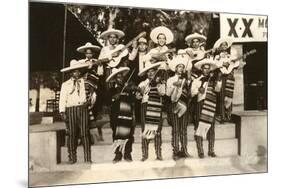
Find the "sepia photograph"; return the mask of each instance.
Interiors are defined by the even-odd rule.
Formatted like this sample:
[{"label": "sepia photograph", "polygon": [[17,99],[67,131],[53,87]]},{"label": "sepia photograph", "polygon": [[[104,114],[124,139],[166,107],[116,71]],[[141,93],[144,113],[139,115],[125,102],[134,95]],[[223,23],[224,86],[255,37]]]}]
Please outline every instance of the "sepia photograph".
[{"label": "sepia photograph", "polygon": [[28,1],[28,56],[28,116],[28,165],[29,187],[87,184],[178,178],[199,178],[207,176],[238,175],[268,173],[268,16],[249,13],[229,12],[209,12],[197,10],[171,9],[74,3]]}]

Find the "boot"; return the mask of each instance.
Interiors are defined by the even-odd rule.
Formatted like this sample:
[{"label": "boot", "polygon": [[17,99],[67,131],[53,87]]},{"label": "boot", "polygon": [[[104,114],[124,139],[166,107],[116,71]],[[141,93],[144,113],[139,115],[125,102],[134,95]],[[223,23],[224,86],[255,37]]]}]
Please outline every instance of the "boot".
[{"label": "boot", "polygon": [[68,164],[75,164],[77,162],[77,158],[76,154],[69,154],[69,157]]},{"label": "boot", "polygon": [[204,158],[203,142],[203,138],[199,136],[196,136],[195,134],[195,138],[198,154],[199,158]]},{"label": "boot", "polygon": [[115,158],[113,159],[113,163],[116,163],[122,160],[122,153],[118,151],[116,152],[115,153]]},{"label": "boot", "polygon": [[214,139],[209,139],[208,144],[208,156],[213,157],[213,158],[217,156],[214,151]]},{"label": "boot", "polygon": [[132,158],[131,153],[125,153],[124,156],[124,160],[126,160],[128,162],[132,162]]}]

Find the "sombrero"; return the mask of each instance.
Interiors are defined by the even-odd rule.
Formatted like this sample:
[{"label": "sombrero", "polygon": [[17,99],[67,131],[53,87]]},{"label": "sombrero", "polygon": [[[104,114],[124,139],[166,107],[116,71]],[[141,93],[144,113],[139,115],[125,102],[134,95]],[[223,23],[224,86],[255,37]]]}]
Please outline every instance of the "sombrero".
[{"label": "sombrero", "polygon": [[157,38],[159,34],[164,34],[166,37],[166,44],[171,44],[169,43],[173,42],[174,38],[174,36],[171,30],[166,27],[162,26],[160,26],[155,28],[151,31],[150,36],[150,37],[154,43],[157,43]]},{"label": "sombrero", "polygon": [[105,39],[107,39],[109,35],[114,34],[118,36],[118,38],[123,38],[121,37],[125,36],[124,32],[120,30],[114,29],[109,29],[107,30],[102,33],[101,32],[100,38]]},{"label": "sombrero", "polygon": [[187,36],[186,35],[185,41],[186,41],[188,45],[192,42],[193,39],[198,39],[201,43],[206,41],[206,37],[203,35],[196,33],[192,33],[194,34],[191,34]]},{"label": "sombrero", "polygon": [[233,43],[233,39],[232,39],[228,37],[226,38],[219,38],[215,43],[213,47],[213,48],[217,49],[215,48],[219,48],[222,43],[226,42],[229,48],[232,44]]},{"label": "sombrero", "polygon": [[147,40],[143,37],[141,37],[138,41],[138,43],[147,43]]},{"label": "sombrero", "polygon": [[86,44],[77,48],[77,51],[81,53],[85,53],[86,49],[88,49],[97,50],[95,51],[102,49],[98,46],[94,45],[89,42],[86,43]]},{"label": "sombrero", "polygon": [[157,68],[163,63],[161,62],[157,62],[159,63],[155,63],[151,64],[143,69],[143,70],[138,73],[138,77],[139,75],[140,77],[146,74],[147,71],[153,68]]},{"label": "sombrero", "polygon": [[187,57],[186,57],[179,55],[175,57],[169,62],[169,67],[174,73],[175,71],[177,66],[181,64],[184,65],[185,69],[187,66],[188,61]]},{"label": "sombrero", "polygon": [[218,67],[215,63],[213,59],[209,58],[206,58],[202,60],[196,63],[195,63],[194,67],[200,70],[201,70],[202,66],[208,64],[206,65],[210,65],[210,70],[212,71],[218,68]]},{"label": "sombrero", "polygon": [[112,73],[110,74],[106,80],[106,82],[108,82],[116,76],[117,74],[122,73],[123,73],[124,76],[129,72],[130,68],[126,67],[122,67],[118,68],[114,68],[112,69]]},{"label": "sombrero", "polygon": [[89,66],[89,64],[84,62],[81,62],[80,60],[80,62],[74,59],[70,61],[70,66],[62,69],[61,68],[61,72],[65,72],[77,69],[85,68]]}]

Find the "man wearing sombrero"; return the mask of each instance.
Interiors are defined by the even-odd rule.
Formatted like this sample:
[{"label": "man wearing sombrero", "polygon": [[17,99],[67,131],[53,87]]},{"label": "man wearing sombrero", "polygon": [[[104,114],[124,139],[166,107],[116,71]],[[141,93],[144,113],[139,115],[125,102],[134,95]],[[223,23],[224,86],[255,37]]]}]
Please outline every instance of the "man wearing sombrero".
[{"label": "man wearing sombrero", "polygon": [[158,62],[150,65],[143,69],[139,74],[140,77],[147,75],[147,79],[143,81],[138,85],[139,89],[136,95],[137,99],[142,99],[141,106],[141,116],[142,138],[142,161],[148,160],[148,148],[150,140],[154,140],[156,156],[156,160],[163,160],[162,157],[161,147],[162,143],[161,128],[162,130],[162,117],[163,97],[165,94],[166,86],[162,83],[160,78],[157,74],[158,69],[162,62]]},{"label": "man wearing sombrero", "polygon": [[[147,44],[147,39],[146,39],[143,37],[141,37],[138,41],[134,41],[133,43],[131,52],[129,54],[129,58],[128,56],[129,62],[130,60],[129,66],[131,70],[135,70],[134,75],[133,73],[132,79],[137,86],[141,81],[141,79],[138,75],[139,72],[143,70],[146,66],[145,64],[146,62],[146,57],[148,45]],[[140,100],[136,100],[135,105],[135,119],[137,123],[140,123],[140,104],[141,104]]]},{"label": "man wearing sombrero", "polygon": [[113,150],[115,154],[113,161],[115,163],[121,161],[123,156],[127,162],[133,161],[131,155],[132,149],[132,145],[134,141],[134,131],[135,127],[133,119],[133,111],[134,95],[133,97],[134,86],[132,83],[125,80],[125,75],[131,70],[127,67],[121,67],[119,68],[113,68],[112,72],[106,80],[107,83],[110,82],[114,85],[109,90],[111,97],[111,104],[110,121],[110,125],[112,129],[113,135],[112,133],[113,143]]},{"label": "man wearing sombrero", "polygon": [[174,36],[171,30],[166,27],[162,26],[160,26],[155,28],[151,31],[150,36],[151,39],[157,46],[149,51],[146,58],[146,65],[157,62],[161,62],[161,66],[158,68],[161,69],[159,73],[163,76],[166,81],[168,78],[168,76],[166,70],[168,69],[168,65],[171,58],[169,56],[170,53],[164,54],[163,55],[160,53],[166,52],[170,49],[166,46],[174,41]]},{"label": "man wearing sombrero", "polygon": [[[102,76],[103,69],[103,65],[95,65],[90,67],[92,67],[93,68],[87,70],[83,76],[85,80],[85,82],[86,94],[87,98],[91,98],[92,96],[96,96],[96,102],[93,107],[89,105],[89,124],[90,124],[98,119],[101,119],[101,116],[97,113],[101,112],[103,103],[102,104],[103,99],[103,95],[102,94],[104,90],[103,83],[103,74]],[[79,62],[91,64],[97,61],[97,59],[94,59],[94,53],[96,53],[100,51],[100,47],[92,44],[88,41],[86,44],[77,48],[77,52],[81,53],[85,55],[84,59],[79,60]],[[102,130],[100,126],[99,128],[98,126],[99,140],[103,140]]]},{"label": "man wearing sombrero", "polygon": [[208,143],[208,156],[213,157],[217,157],[214,151],[215,135],[215,124],[216,102],[217,92],[219,92],[221,88],[221,81],[218,80],[211,71],[214,71],[217,67],[212,58],[205,58],[195,64],[195,67],[203,73],[199,77],[192,82],[191,93],[192,97],[197,97],[196,114],[196,121],[194,126],[195,130],[195,139],[197,147],[199,157],[204,158],[203,142],[203,138],[207,135]]},{"label": "man wearing sombrero", "polygon": [[[234,89],[235,80],[234,75],[234,69],[230,71],[227,70],[230,66],[231,60],[234,59],[235,54],[230,54],[230,48],[232,44],[233,40],[230,38],[219,38],[214,45],[214,48],[218,49],[217,51],[217,55],[215,56],[215,60],[216,64],[220,67],[219,73],[218,73],[222,80],[222,89],[220,93],[219,92],[218,103],[218,118],[221,123],[223,123],[226,121],[230,121],[232,109],[232,105]],[[235,62],[236,65],[238,62],[237,68],[239,65],[239,61]]]},{"label": "man wearing sombrero", "polygon": [[78,129],[80,129],[80,132],[84,150],[84,162],[91,163],[91,152],[89,136],[90,137],[88,122],[88,107],[89,103],[94,103],[95,98],[92,98],[87,101],[85,86],[85,82],[81,75],[81,69],[86,68],[90,65],[89,64],[76,61],[75,59],[70,62],[70,66],[62,69],[61,72],[67,72],[71,74],[71,78],[63,83],[61,87],[60,97],[59,104],[59,110],[62,116],[66,123],[66,131],[68,135],[69,139],[68,145],[67,145],[69,157],[69,163],[73,164],[77,162],[77,154],[76,156],[78,133]]},{"label": "man wearing sombrero", "polygon": [[[188,112],[189,106],[188,106],[190,95],[190,89],[188,80],[185,73],[187,68],[188,60],[180,55],[172,60],[169,65],[170,69],[176,74],[167,80],[167,84],[166,95],[170,98],[170,103],[168,113],[168,115],[171,120],[172,130],[172,136],[173,158],[174,160],[178,160],[181,157],[188,158],[186,157],[191,157],[188,152],[187,147],[187,134],[188,116]],[[179,144],[181,144],[181,150],[180,152]]]}]

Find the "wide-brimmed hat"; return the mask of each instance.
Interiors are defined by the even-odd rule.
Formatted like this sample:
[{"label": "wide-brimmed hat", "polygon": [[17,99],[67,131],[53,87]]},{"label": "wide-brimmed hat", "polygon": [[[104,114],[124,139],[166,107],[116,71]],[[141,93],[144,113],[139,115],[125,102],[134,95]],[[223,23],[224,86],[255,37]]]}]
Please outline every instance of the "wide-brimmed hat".
[{"label": "wide-brimmed hat", "polygon": [[141,37],[138,41],[138,43],[147,43],[147,40],[143,37]]},{"label": "wide-brimmed hat", "polygon": [[124,32],[120,30],[114,29],[109,29],[101,33],[100,38],[105,39],[107,39],[109,35],[114,34],[118,36],[118,38],[121,38],[125,36]]},{"label": "wide-brimmed hat", "polygon": [[177,66],[181,64],[184,65],[185,69],[186,69],[188,63],[188,59],[186,57],[179,55],[178,55],[172,59],[169,63],[169,67],[174,73],[175,71]]},{"label": "wide-brimmed hat", "polygon": [[85,68],[89,66],[89,63],[81,62],[78,61],[74,59],[70,61],[70,66],[62,69],[61,68],[61,72],[65,72],[77,69]]},{"label": "wide-brimmed hat", "polygon": [[203,65],[210,65],[210,70],[212,71],[218,68],[218,66],[217,66],[212,58],[206,58],[202,60],[196,63],[195,63],[194,67],[200,70],[201,70]]},{"label": "wide-brimmed hat", "polygon": [[215,48],[219,48],[222,43],[226,42],[229,48],[232,44],[233,43],[233,39],[228,37],[224,37],[226,38],[219,38],[215,43],[213,47],[213,48],[217,49]]},{"label": "wide-brimmed hat", "polygon": [[99,46],[94,45],[89,42],[86,43],[86,44],[77,48],[77,51],[81,53],[85,53],[86,49],[91,49],[97,51],[101,49]]},{"label": "wide-brimmed hat", "polygon": [[162,63],[163,62],[159,62],[151,64],[146,67],[141,71],[138,73],[138,76],[142,76],[146,74],[148,70],[155,68],[158,68]]},{"label": "wide-brimmed hat", "polygon": [[123,73],[124,77],[130,70],[130,68],[126,67],[122,67],[118,68],[114,68],[112,69],[112,73],[110,74],[106,80],[106,82],[108,82],[114,78],[117,74],[122,73]]},{"label": "wide-brimmed hat", "polygon": [[151,31],[150,36],[150,37],[154,43],[157,43],[158,42],[157,38],[159,34],[164,34],[166,38],[166,44],[171,44],[169,43],[173,42],[174,38],[173,32],[169,29],[168,28],[163,26],[160,26],[155,28]]},{"label": "wide-brimmed hat", "polygon": [[193,39],[198,39],[200,42],[201,43],[206,41],[206,37],[203,35],[196,33],[192,33],[194,34],[191,34],[187,36],[186,35],[185,41],[186,41],[188,45],[192,42]]}]

